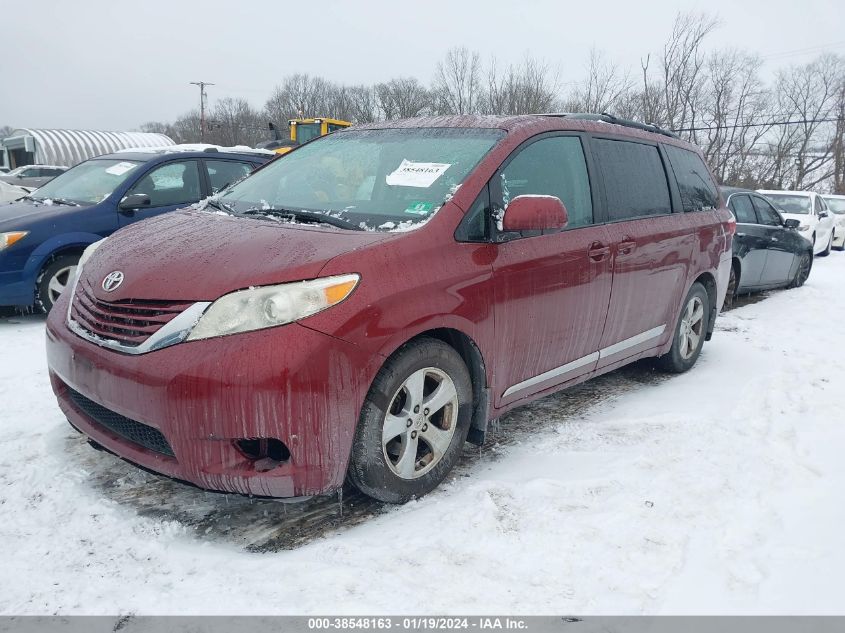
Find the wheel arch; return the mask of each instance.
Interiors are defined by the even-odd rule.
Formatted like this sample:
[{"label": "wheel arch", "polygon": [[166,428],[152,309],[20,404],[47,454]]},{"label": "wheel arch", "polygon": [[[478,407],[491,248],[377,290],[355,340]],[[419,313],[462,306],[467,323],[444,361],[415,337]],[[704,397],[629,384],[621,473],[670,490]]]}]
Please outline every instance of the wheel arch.
[{"label": "wheel arch", "polygon": [[712,338],[717,314],[717,286],[715,276],[707,270],[696,277],[693,283],[700,283],[705,289],[708,295],[709,307],[710,312],[708,322],[708,327],[705,340],[708,341]]},{"label": "wheel arch", "polygon": [[470,373],[473,395],[472,421],[467,441],[479,446],[483,444],[486,436],[490,406],[490,391],[487,378],[487,369],[483,355],[478,345],[469,335],[457,329],[449,327],[437,327],[417,333],[402,344],[394,353],[409,343],[420,338],[428,337],[438,339],[453,348],[461,357]]}]

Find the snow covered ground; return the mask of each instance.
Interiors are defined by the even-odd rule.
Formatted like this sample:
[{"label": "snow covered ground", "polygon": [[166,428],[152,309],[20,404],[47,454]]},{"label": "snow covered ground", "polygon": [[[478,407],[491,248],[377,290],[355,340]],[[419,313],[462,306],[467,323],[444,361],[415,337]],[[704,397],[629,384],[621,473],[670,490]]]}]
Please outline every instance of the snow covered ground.
[{"label": "snow covered ground", "polygon": [[845,255],[836,252],[817,263],[805,288],[780,292],[721,316],[714,337],[691,373],[663,379],[639,365],[513,412],[503,420],[500,437],[512,439],[469,460],[449,483],[425,499],[381,512],[291,550],[257,552],[244,547],[252,521],[285,513],[283,504],[209,494],[144,473],[84,444],[65,422],[50,393],[43,352],[43,317],[0,319],[0,614],[384,613],[661,614],[665,613],[844,614],[845,554],[841,537],[845,523],[845,310]]}]

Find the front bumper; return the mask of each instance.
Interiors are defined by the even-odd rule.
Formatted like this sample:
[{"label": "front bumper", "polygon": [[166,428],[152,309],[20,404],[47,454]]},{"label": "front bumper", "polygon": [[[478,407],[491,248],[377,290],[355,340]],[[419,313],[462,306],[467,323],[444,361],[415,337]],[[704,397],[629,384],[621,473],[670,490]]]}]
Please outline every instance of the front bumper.
[{"label": "front bumper", "polygon": [[23,271],[10,271],[8,272],[0,272],[0,306],[18,306],[27,307],[33,305],[35,298],[35,279],[25,278]]},{"label": "front bumper", "polygon": [[[73,425],[108,450],[145,468],[212,490],[271,497],[306,496],[330,492],[343,484],[353,436],[363,401],[380,361],[353,345],[296,324],[261,331],[179,344],[146,354],[127,355],[98,346],[77,336],[66,326],[67,297],[62,297],[47,321],[47,352],[51,383],[60,407]],[[98,423],[73,392],[118,415],[161,432],[172,450],[172,456],[146,447]],[[235,446],[236,439],[269,438],[281,440],[290,451],[290,457],[271,470],[262,471]]]}]

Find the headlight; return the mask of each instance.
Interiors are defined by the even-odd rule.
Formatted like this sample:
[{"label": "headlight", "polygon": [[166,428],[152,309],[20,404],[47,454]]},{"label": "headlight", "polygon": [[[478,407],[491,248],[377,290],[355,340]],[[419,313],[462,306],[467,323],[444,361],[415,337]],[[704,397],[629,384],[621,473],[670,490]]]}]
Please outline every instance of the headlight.
[{"label": "headlight", "polygon": [[200,318],[186,340],[195,340],[262,329],[287,324],[315,314],[341,302],[349,296],[357,285],[360,278],[356,273],[299,282],[252,288],[231,293],[214,301]]},{"label": "headlight", "polygon": [[805,232],[809,230],[810,228],[810,226],[809,225],[805,225],[801,224],[803,225],[799,225],[798,230],[799,231]]},{"label": "headlight", "polygon": [[28,233],[28,231],[14,231],[10,232],[0,233],[0,251],[3,251],[25,237]]}]

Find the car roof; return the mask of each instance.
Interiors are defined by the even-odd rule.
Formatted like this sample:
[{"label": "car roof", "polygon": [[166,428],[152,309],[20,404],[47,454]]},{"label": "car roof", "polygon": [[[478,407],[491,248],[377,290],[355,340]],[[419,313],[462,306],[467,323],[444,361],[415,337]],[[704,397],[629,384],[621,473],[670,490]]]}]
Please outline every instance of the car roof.
[{"label": "car roof", "polygon": [[457,115],[422,117],[394,120],[354,126],[334,133],[339,134],[363,130],[415,128],[465,128],[500,129],[510,133],[518,132],[525,136],[546,131],[579,131],[620,135],[662,142],[694,151],[700,154],[699,148],[678,138],[670,132],[657,127],[616,118],[606,114],[562,113],[545,113],[541,114],[511,115],[504,116],[494,115]]},{"label": "car roof", "polygon": [[757,192],[765,195],[772,194],[784,194],[811,197],[816,192],[806,191],[780,190],[762,190],[762,189]]},{"label": "car roof", "polygon": [[841,194],[821,194],[823,198],[828,198],[845,199],[845,195]]},{"label": "car roof", "polygon": [[276,154],[258,151],[251,152],[246,150],[241,152],[230,151],[222,152],[205,150],[207,151],[175,151],[171,152],[165,151],[160,152],[124,151],[116,153],[106,154],[95,157],[89,160],[121,160],[141,162],[147,162],[157,160],[169,159],[177,156],[180,158],[204,158],[211,159],[231,157],[247,158],[263,160],[268,160],[274,158]]},{"label": "car roof", "polygon": [[759,192],[745,188],[740,187],[726,186],[719,186],[719,190],[726,198],[736,193],[740,193],[755,194],[760,195]]}]

